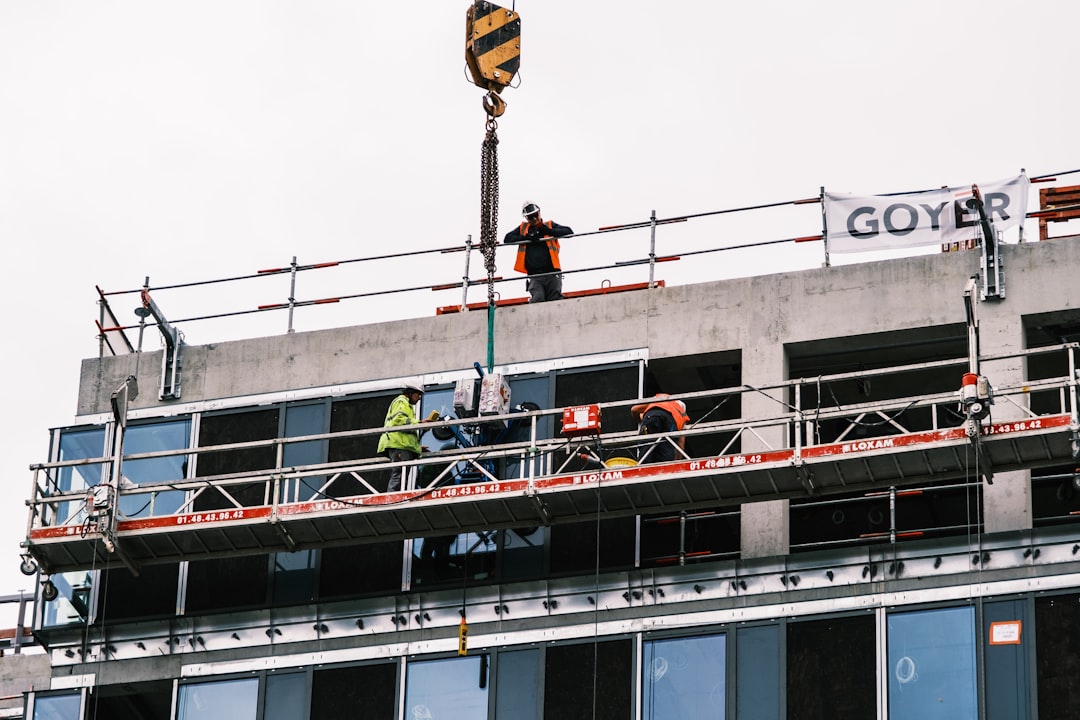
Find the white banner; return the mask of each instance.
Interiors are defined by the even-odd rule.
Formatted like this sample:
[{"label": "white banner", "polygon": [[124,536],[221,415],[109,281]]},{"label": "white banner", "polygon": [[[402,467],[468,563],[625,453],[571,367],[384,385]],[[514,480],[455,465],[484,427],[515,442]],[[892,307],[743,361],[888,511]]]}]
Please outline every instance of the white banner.
[{"label": "white banner", "polygon": [[[827,229],[828,252],[844,253],[915,247],[969,241],[976,237],[979,217],[971,185],[952,188],[886,196],[859,196],[837,193],[824,193]],[[1024,174],[1011,179],[978,185],[986,213],[996,232],[1019,226],[1025,220],[1030,182]]]}]

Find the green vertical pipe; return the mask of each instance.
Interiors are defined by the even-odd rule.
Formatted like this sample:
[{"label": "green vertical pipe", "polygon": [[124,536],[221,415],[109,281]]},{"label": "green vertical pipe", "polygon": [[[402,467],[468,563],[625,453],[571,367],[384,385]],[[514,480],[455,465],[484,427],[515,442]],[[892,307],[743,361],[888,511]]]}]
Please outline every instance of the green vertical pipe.
[{"label": "green vertical pipe", "polygon": [[489,300],[488,306],[487,351],[487,369],[488,373],[492,372],[494,368],[494,324],[495,304],[493,300]]}]

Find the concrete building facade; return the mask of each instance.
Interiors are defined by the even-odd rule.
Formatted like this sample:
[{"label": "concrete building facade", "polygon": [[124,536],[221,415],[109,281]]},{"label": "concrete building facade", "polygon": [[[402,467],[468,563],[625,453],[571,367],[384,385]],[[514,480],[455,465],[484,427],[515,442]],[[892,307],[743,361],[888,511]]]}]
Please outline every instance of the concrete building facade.
[{"label": "concrete building facade", "polygon": [[[1005,297],[979,298],[979,252],[957,252],[503,308],[494,315],[492,374],[507,380],[509,404],[487,416],[460,403],[488,346],[487,314],[479,311],[181,348],[181,397],[161,399],[161,352],[84,360],[73,425],[55,430],[49,461],[37,466],[28,552],[58,596],[37,602],[34,628],[50,659],[49,679],[27,694],[27,717],[270,720],[477,718],[1066,718],[1079,706],[1080,490],[1075,351],[1080,335],[1080,242],[1061,239],[1004,246]],[[387,495],[388,462],[374,453],[387,405],[412,377],[426,386],[418,418],[436,410],[441,420],[420,429],[426,456],[405,466],[406,491]],[[692,421],[684,431],[641,437],[628,408],[660,391],[685,401]],[[567,434],[568,419],[595,404],[600,431]],[[669,463],[648,462],[653,443],[676,445],[681,436],[686,450]],[[964,403],[965,374],[976,379],[984,414]]]}]

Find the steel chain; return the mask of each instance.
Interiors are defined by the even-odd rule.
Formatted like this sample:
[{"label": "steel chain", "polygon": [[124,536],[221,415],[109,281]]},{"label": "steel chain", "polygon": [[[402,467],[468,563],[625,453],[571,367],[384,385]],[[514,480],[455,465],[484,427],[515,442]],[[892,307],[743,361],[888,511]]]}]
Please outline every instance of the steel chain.
[{"label": "steel chain", "polygon": [[489,117],[486,124],[486,134],[482,147],[481,172],[481,214],[480,247],[488,277],[488,304],[493,305],[495,296],[494,287],[495,259],[497,240],[499,193],[499,176],[497,151],[498,139],[496,133],[497,124],[494,118]]}]

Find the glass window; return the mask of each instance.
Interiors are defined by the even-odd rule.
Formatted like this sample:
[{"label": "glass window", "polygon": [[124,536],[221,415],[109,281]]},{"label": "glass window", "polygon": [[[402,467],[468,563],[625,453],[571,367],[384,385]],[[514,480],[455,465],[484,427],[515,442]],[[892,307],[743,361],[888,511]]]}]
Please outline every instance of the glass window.
[{"label": "glass window", "polygon": [[[57,461],[61,462],[95,458],[104,456],[105,430],[102,426],[97,428],[61,431]],[[59,494],[83,491],[100,483],[103,476],[104,466],[101,462],[92,464],[71,466],[55,469],[55,474],[48,486],[49,490]],[[56,510],[56,517],[45,519],[48,524],[64,524],[84,509],[84,501],[61,503]]]},{"label": "glass window", "polygon": [[76,694],[40,696],[35,696],[32,720],[80,720],[81,694]]},{"label": "glass window", "polygon": [[60,626],[75,623],[85,623],[89,617],[89,606],[92,589],[92,573],[87,571],[75,571],[50,575],[50,580],[58,590],[57,599],[42,604],[42,626]]},{"label": "glass window", "polygon": [[[319,551],[314,549],[282,552],[273,554],[272,594],[274,603],[305,602],[315,599]],[[327,404],[320,402],[313,404],[291,405],[286,408],[283,432],[283,437],[298,437],[321,434],[327,431]],[[323,463],[326,459],[327,440],[317,440],[286,444],[283,448],[283,467],[298,467]],[[280,499],[284,502],[294,502],[310,500],[322,492],[326,476],[305,476],[297,478],[285,478],[282,485]]]},{"label": "glass window", "polygon": [[527,650],[500,651],[496,657],[496,718],[513,718],[517,720],[537,720],[540,716],[540,703],[539,690],[541,683],[541,651],[535,647]]},{"label": "glass window", "polygon": [[827,618],[819,620],[791,622],[787,624],[786,672],[787,684],[787,707],[789,720],[832,720],[836,718],[875,718],[877,713],[876,619],[871,613],[857,616]]},{"label": "glass window", "polygon": [[138,576],[133,575],[125,566],[114,566],[101,571],[97,604],[97,617],[107,623],[119,623],[138,618],[175,615],[177,607],[179,568],[178,564],[143,565]]},{"label": "glass window", "polygon": [[496,565],[498,531],[481,531],[473,533],[422,538],[413,542],[413,584],[426,587],[438,584],[486,583],[493,580]]},{"label": "glass window", "polygon": [[405,720],[486,720],[488,715],[487,706],[487,656],[480,655],[459,658],[408,663],[404,715]]},{"label": "glass window", "polygon": [[184,685],[180,687],[177,720],[256,720],[258,713],[258,698],[259,682],[258,678],[246,678],[242,679]]},{"label": "glass window", "polygon": [[624,720],[631,717],[634,670],[632,663],[633,651],[630,639],[546,647],[544,686],[544,720]]},{"label": "glass window", "polygon": [[783,690],[781,676],[783,664],[782,651],[782,638],[779,624],[739,627],[735,632],[736,656],[736,718],[752,717],[756,720],[780,720],[785,716],[782,705]]},{"label": "glass window", "polygon": [[231,557],[189,561],[186,589],[186,613],[193,615],[201,613],[242,608],[254,608],[266,606],[268,594],[269,559],[267,555]]},{"label": "glass window", "polygon": [[271,579],[273,600],[274,604],[311,601],[315,599],[317,569],[320,552],[317,548],[290,552],[279,552],[272,554],[273,572]]},{"label": "glass window", "polygon": [[[320,551],[319,596],[322,600],[370,595],[394,594],[402,589],[403,544],[400,540],[380,543],[369,543],[350,546],[325,548]],[[357,567],[363,567],[363,572],[357,572]]]},{"label": "glass window", "polygon": [[[267,555],[199,560],[190,562],[186,587],[186,611],[194,613],[264,605],[267,601],[270,560]],[[201,416],[198,447],[205,447],[278,438],[280,410],[273,408]],[[257,447],[216,451],[203,451],[198,454],[196,476],[201,477],[248,472],[273,468],[276,462],[276,448],[270,444]],[[266,502],[266,484],[262,482],[227,485],[228,497],[216,488],[206,488],[191,504],[195,512],[235,507],[235,502],[245,506],[259,506]]]},{"label": "glass window", "polygon": [[[202,447],[269,440],[279,437],[279,409],[275,408],[201,416],[198,445]],[[275,467],[277,452],[273,444],[267,444],[256,447],[198,453],[197,476],[204,477],[222,474],[250,472]],[[193,502],[195,512],[235,507],[234,500],[244,506],[256,506],[265,504],[265,483],[233,484],[228,485],[229,498],[217,490],[206,490]]]},{"label": "glass window", "polygon": [[603,571],[623,570],[634,566],[637,537],[637,519],[633,516],[563,524],[552,526],[549,531],[550,559],[550,571],[552,575],[567,575]]},{"label": "glass window", "polygon": [[266,680],[266,685],[263,720],[303,720],[307,715],[308,702],[307,695],[307,680],[306,673],[293,673],[267,675]]},{"label": "glass window", "polygon": [[98,685],[93,688],[88,704],[93,710],[92,717],[100,719],[126,720],[133,718],[140,720],[170,720],[172,709],[172,680],[158,680],[145,682],[128,682]]},{"label": "glass window", "polygon": [[684,718],[721,719],[725,718],[726,696],[726,635],[718,635],[650,641],[644,644],[643,670],[643,719],[648,720],[680,720]]},{"label": "glass window", "polygon": [[336,667],[314,671],[312,681],[310,720],[341,720],[345,718],[369,718],[378,719],[399,717],[394,713],[397,695],[397,663],[382,663],[371,665]]},{"label": "glass window", "polygon": [[977,720],[976,662],[973,606],[913,612],[891,613],[887,621],[889,700],[889,720],[924,720],[928,718],[947,718],[951,720]]},{"label": "glass window", "polygon": [[[133,425],[128,426],[124,435],[123,451],[125,458],[131,455],[189,448],[191,423],[189,418],[167,422]],[[122,464],[122,474],[124,481],[138,485],[171,481],[183,479],[187,476],[189,455],[173,455],[164,457],[124,460]],[[129,518],[175,514],[183,504],[185,492],[177,490],[163,490],[150,493],[139,493],[120,498],[120,512],[122,518]]]},{"label": "glass window", "polygon": [[[1039,718],[1073,718],[1080,707],[1080,683],[1076,682],[1080,674],[1080,633],[1076,632],[1080,624],[1080,594],[1035,597],[1035,612],[1036,684]],[[1022,639],[1026,642],[1031,630],[1022,626]]]},{"label": "glass window", "polygon": [[[512,531],[482,531],[473,533],[422,538],[413,542],[412,585],[426,587],[449,583],[487,583],[499,577],[505,580],[543,575],[546,531],[533,526]],[[512,419],[505,427],[489,427],[482,424],[462,426],[454,430],[424,432],[421,441],[423,446],[431,450],[484,446],[491,444],[529,441],[532,424]],[[512,412],[548,405],[549,377],[545,376],[510,381]],[[458,418],[453,403],[453,387],[428,391],[423,398],[421,416],[435,409],[443,417]],[[486,472],[499,479],[520,478],[523,472],[521,462],[518,458],[487,459],[481,457],[479,461]],[[460,462],[442,482],[455,484],[485,482],[489,477],[470,463]],[[420,485],[427,486],[444,468],[432,465],[421,470]],[[537,437],[549,437],[551,432],[541,427]]]},{"label": "glass window", "polygon": [[[322,402],[315,404],[291,405],[286,408],[283,437],[290,438],[322,434],[327,431],[327,406]],[[283,449],[283,467],[298,467],[317,464],[326,462],[327,440],[315,440],[286,444]],[[313,498],[325,482],[324,478],[317,476],[310,476],[285,482],[282,489],[284,503],[309,500]]]}]

